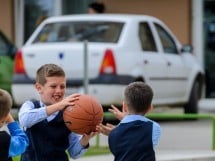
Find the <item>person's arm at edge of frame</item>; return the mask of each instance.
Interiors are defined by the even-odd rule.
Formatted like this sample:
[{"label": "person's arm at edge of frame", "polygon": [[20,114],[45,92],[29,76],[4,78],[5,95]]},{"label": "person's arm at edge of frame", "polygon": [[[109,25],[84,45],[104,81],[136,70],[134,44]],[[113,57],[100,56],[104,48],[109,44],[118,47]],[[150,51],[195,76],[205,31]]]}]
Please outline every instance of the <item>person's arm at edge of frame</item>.
[{"label": "person's arm at edge of frame", "polygon": [[22,154],[26,149],[29,144],[29,142],[28,138],[24,132],[20,127],[17,121],[15,121],[10,113],[8,115],[7,122],[7,126],[11,136],[11,139],[9,149],[9,157],[12,157]]}]

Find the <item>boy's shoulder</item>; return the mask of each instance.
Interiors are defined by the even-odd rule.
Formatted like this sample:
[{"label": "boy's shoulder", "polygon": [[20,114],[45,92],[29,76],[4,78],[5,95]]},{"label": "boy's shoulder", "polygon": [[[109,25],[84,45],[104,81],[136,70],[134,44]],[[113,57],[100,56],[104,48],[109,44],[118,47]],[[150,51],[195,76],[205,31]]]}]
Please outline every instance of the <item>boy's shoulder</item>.
[{"label": "boy's shoulder", "polygon": [[39,108],[40,106],[40,101],[38,100],[33,99],[31,100],[27,100],[27,101],[23,103],[22,108],[23,106],[26,107],[27,106],[31,106],[32,107],[33,106],[35,108]]},{"label": "boy's shoulder", "polygon": [[38,100],[29,100],[34,104],[34,108],[39,108],[40,106],[40,101]]}]

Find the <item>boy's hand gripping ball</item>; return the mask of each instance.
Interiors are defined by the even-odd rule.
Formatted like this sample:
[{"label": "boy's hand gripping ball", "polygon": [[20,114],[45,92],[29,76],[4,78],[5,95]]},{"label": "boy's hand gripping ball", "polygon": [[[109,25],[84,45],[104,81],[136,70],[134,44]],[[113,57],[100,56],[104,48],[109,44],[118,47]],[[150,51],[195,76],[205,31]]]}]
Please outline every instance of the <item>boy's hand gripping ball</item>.
[{"label": "boy's hand gripping ball", "polygon": [[92,96],[83,94],[84,95],[80,95],[79,100],[76,100],[74,106],[69,106],[65,109],[63,113],[63,117],[65,124],[69,130],[78,134],[88,134],[91,132],[95,132],[96,130],[96,125],[102,123],[103,119],[103,110],[101,104],[93,97]]}]

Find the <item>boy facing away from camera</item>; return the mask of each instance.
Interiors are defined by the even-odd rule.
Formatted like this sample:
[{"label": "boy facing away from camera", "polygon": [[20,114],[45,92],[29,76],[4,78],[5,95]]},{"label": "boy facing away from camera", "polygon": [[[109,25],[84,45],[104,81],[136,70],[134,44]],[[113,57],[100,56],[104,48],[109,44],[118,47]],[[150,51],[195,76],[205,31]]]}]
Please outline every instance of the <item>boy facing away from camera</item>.
[{"label": "boy facing away from camera", "polygon": [[133,82],[127,86],[124,92],[123,112],[119,111],[116,107],[112,105],[112,109],[109,110],[118,118],[122,121],[116,126],[110,124],[97,126],[97,130],[108,136],[108,141],[110,150],[114,156],[114,161],[129,161],[133,160],[144,161],[155,161],[155,153],[154,149],[158,142],[160,137],[161,129],[159,124],[145,117],[145,114],[151,111],[153,107],[152,104],[153,92],[150,86],[142,82]]},{"label": "boy facing away from camera", "polygon": [[25,129],[30,141],[30,146],[26,151],[21,157],[21,161],[69,161],[66,151],[68,151],[69,155],[74,159],[78,158],[85,153],[89,146],[89,140],[97,134],[96,132],[93,132],[88,135],[86,134],[82,135],[78,135],[68,130],[63,120],[63,111],[65,107],[74,105],[75,100],[79,99],[80,94],[73,94],[69,96],[64,98],[66,87],[66,78],[65,73],[62,68],[57,65],[53,64],[45,64],[38,69],[36,75],[36,80],[35,87],[40,96],[40,100],[35,102],[30,101],[26,101],[21,107],[19,114],[19,119],[20,123]]},{"label": "boy facing away from camera", "polygon": [[12,157],[19,155],[25,151],[29,143],[28,139],[26,135],[22,130],[19,125],[14,119],[10,113],[10,112],[12,105],[12,99],[10,94],[6,91],[2,89],[0,89],[0,127],[3,127],[4,125],[8,125],[7,126],[9,133],[6,131],[0,131],[0,161],[12,161]]}]

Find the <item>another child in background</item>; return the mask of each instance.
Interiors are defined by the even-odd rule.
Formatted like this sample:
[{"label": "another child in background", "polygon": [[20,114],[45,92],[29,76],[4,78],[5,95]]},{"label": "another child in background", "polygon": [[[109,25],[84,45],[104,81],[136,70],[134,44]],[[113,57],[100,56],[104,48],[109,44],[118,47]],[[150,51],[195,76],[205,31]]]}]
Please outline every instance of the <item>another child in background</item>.
[{"label": "another child in background", "polygon": [[25,151],[29,143],[28,139],[26,135],[22,130],[17,122],[15,121],[10,113],[10,112],[12,105],[12,99],[10,94],[6,91],[2,89],[0,89],[0,127],[5,128],[1,126],[7,125],[7,126],[9,133],[6,131],[0,131],[0,161],[12,161],[12,157],[19,155]]},{"label": "another child in background", "polygon": [[114,156],[116,161],[129,161],[133,160],[144,161],[148,160],[151,161],[155,161],[155,153],[154,149],[158,142],[160,137],[161,129],[159,124],[145,117],[144,115],[152,110],[153,106],[152,105],[153,92],[150,86],[142,82],[136,82],[129,84],[126,88],[124,93],[123,112],[120,112],[114,105],[110,111],[119,119],[121,119],[120,123],[116,126],[110,124],[104,125],[100,125],[97,130],[108,136],[108,141],[110,149]]},{"label": "another child in background", "polygon": [[38,69],[36,75],[36,82],[35,87],[38,92],[40,96],[40,101],[34,102],[30,101],[26,101],[21,107],[19,114],[19,121],[26,131],[30,139],[30,145],[26,152],[21,156],[21,161],[69,161],[66,151],[67,149],[70,156],[74,159],[78,158],[85,153],[89,146],[89,140],[97,134],[96,132],[93,132],[88,135],[86,134],[82,135],[78,135],[68,130],[63,120],[63,111],[65,107],[74,105],[75,100],[79,99],[80,94],[73,94],[65,98],[64,98],[66,87],[66,80],[65,73],[62,68],[54,64],[45,64]]}]

